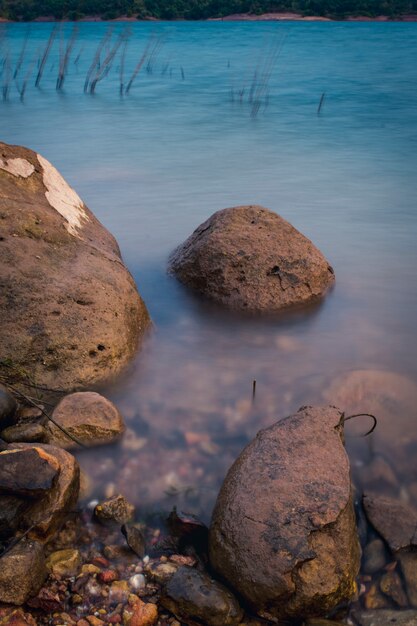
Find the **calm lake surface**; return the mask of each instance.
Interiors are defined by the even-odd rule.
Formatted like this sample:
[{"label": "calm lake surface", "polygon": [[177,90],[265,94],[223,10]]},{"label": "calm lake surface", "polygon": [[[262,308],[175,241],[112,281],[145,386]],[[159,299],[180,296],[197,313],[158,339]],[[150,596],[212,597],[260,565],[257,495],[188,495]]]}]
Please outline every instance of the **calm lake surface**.
[{"label": "calm lake surface", "polygon": [[[416,277],[417,183],[417,23],[379,23],[219,22],[115,24],[100,59],[104,59],[125,28],[131,29],[124,62],[125,85],[147,45],[148,55],[128,95],[120,96],[123,42],[112,65],[92,94],[83,92],[85,77],[109,23],[80,23],[63,90],[55,91],[60,52],[66,47],[74,25],[66,23],[54,41],[39,88],[34,87],[38,59],[51,33],[52,24],[1,24],[2,87],[4,99],[0,103],[1,140],[33,148],[54,163],[104,225],[115,235],[155,323],[154,332],[128,373],[103,392],[117,403],[130,427],[122,444],[79,455],[89,480],[85,491],[89,499],[121,491],[144,510],[166,508],[176,503],[208,518],[222,478],[243,445],[260,429],[306,404],[332,403],[349,412],[375,411],[380,421],[376,434],[364,441],[354,435],[367,430],[369,421],[347,425],[349,451],[358,473],[380,451],[395,470],[406,499],[417,485],[416,443],[417,370],[416,347],[417,282]],[[314,241],[335,268],[336,286],[319,307],[274,318],[244,317],[223,311],[188,292],[166,273],[167,256],[201,222],[221,207],[255,203],[276,211]],[[28,80],[23,102],[11,77],[28,38],[18,82]],[[251,401],[253,380],[257,381],[255,403]]]}]

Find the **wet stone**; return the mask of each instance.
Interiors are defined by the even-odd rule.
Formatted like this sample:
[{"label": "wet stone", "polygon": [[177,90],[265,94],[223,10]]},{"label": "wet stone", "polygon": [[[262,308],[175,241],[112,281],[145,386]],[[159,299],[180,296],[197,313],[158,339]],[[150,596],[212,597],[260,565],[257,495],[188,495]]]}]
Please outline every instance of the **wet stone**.
[{"label": "wet stone", "polygon": [[389,626],[393,625],[398,626],[416,626],[417,622],[417,611],[411,610],[406,610],[402,611],[396,610],[391,610],[377,609],[377,610],[357,612],[354,613],[354,616],[360,626]]},{"label": "wet stone", "polygon": [[391,606],[390,602],[387,597],[383,595],[377,583],[372,583],[364,596],[363,601],[364,607],[367,609],[373,609],[386,608]]},{"label": "wet stone", "polygon": [[266,619],[308,618],[327,614],[340,603],[348,601],[356,591],[355,579],[359,570],[360,551],[355,520],[349,461],[343,443],[342,413],[334,407],[303,407],[300,411],[259,432],[255,439],[242,452],[229,471],[220,491],[213,514],[209,540],[211,566],[243,597],[257,614]]},{"label": "wet stone", "polygon": [[363,552],[363,570],[365,574],[374,574],[383,569],[386,563],[387,559],[385,546],[382,540],[378,539],[375,539],[366,545]]},{"label": "wet stone", "polygon": [[417,609],[417,550],[404,550],[397,553],[396,557],[400,563],[403,576],[405,581],[408,598],[411,605]]},{"label": "wet stone", "polygon": [[133,519],[135,511],[135,507],[127,501],[127,500],[124,496],[119,494],[108,499],[100,503],[95,507],[94,512],[95,517],[100,521],[105,523],[108,522],[115,522],[121,524],[125,524]]},{"label": "wet stone", "polygon": [[401,579],[398,573],[395,570],[386,572],[381,578],[380,583],[380,588],[383,593],[387,596],[394,602],[396,606],[403,608],[408,607],[409,605],[405,591],[404,591]]},{"label": "wet stone", "polygon": [[29,503],[27,499],[11,495],[0,495],[0,539],[4,539],[10,537],[18,528],[22,518],[29,505]]},{"label": "wet stone", "polygon": [[33,497],[38,497],[44,494],[52,488],[59,472],[59,465],[54,458],[38,448],[33,447],[22,450],[7,450],[0,453],[0,493],[5,493]]},{"label": "wet stone", "polygon": [[142,558],[145,554],[145,539],[143,534],[139,528],[132,526],[124,524],[121,529],[122,532],[130,549],[139,557]]},{"label": "wet stone", "polygon": [[42,545],[33,541],[22,540],[1,558],[0,577],[0,602],[21,605],[29,598],[37,594],[41,587],[46,577],[45,559]]},{"label": "wet stone", "polygon": [[376,456],[369,465],[364,468],[362,475],[362,481],[363,487],[366,492],[371,492],[382,493],[385,495],[396,495],[399,491],[399,484],[396,476],[393,470],[386,460],[380,456]]},{"label": "wet stone", "polygon": [[244,613],[232,593],[219,583],[213,580],[206,574],[184,566],[179,568],[166,584],[161,601],[164,607],[170,611],[181,621],[187,624],[203,623],[209,626],[231,626],[239,623]]},{"label": "wet stone", "polygon": [[67,549],[54,552],[47,558],[46,565],[47,569],[56,576],[66,577],[75,576],[79,571],[81,564],[81,556],[79,551],[75,549]]},{"label": "wet stone", "polygon": [[26,442],[30,443],[37,442],[47,442],[48,436],[46,429],[41,424],[31,423],[21,424],[8,427],[0,433],[3,440],[9,443],[20,442]]},{"label": "wet stone", "polygon": [[363,503],[366,515],[369,521],[375,529],[383,538],[393,552],[413,546],[417,547],[417,512],[413,507],[399,500],[386,496],[381,496],[374,494],[364,494]]},{"label": "wet stone", "polygon": [[14,417],[16,413],[17,407],[17,403],[12,394],[8,391],[6,387],[0,384],[0,430],[2,430],[10,425],[14,424]]},{"label": "wet stone", "polygon": [[308,620],[304,622],[303,626],[344,626],[342,622],[337,621],[318,618],[314,618],[312,619],[308,619]]}]

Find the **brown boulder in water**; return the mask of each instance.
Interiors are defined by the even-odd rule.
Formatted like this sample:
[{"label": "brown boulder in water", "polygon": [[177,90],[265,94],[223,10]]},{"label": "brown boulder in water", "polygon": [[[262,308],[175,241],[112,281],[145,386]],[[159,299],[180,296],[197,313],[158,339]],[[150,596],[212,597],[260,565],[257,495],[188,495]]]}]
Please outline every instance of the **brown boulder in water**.
[{"label": "brown boulder in water", "polygon": [[8,367],[0,365],[0,372],[9,379],[24,371],[40,386],[55,387],[58,381],[61,389],[70,390],[81,388],[106,380],[120,372],[132,357],[150,322],[148,313],[131,276],[122,261],[117,243],[53,166],[40,155],[26,148],[0,143],[0,316],[2,321],[0,331],[0,355]]},{"label": "brown boulder in water", "polygon": [[259,432],[255,439],[246,447],[227,474],[216,503],[210,530],[209,549],[212,566],[248,603],[260,616],[269,619],[312,617],[325,615],[340,602],[349,600],[355,589],[355,578],[359,570],[360,551],[357,534],[349,469],[349,462],[343,443],[343,425],[341,412],[333,407],[305,407],[298,412]]},{"label": "brown boulder in water", "polygon": [[174,251],[170,259],[170,270],[177,275],[180,281],[211,299],[231,308],[253,311],[273,312],[295,305],[302,305],[319,299],[334,282],[334,272],[322,253],[303,235],[279,215],[261,206],[251,205],[230,208],[218,211],[196,229],[192,235]]}]

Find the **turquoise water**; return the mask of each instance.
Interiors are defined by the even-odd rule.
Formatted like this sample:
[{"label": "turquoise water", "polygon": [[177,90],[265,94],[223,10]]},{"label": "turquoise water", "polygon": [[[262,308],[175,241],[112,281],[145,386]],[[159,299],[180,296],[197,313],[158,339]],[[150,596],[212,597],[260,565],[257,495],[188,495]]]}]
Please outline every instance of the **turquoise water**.
[{"label": "turquoise water", "polygon": [[[55,90],[60,55],[74,27],[65,23],[54,41],[39,88],[34,87],[38,59],[51,32],[52,24],[1,25],[2,84],[4,100],[0,101],[1,140],[34,148],[55,164],[95,214],[118,239],[125,260],[137,282],[157,328],[129,372],[104,392],[118,403],[132,431],[122,446],[83,455],[81,462],[92,480],[89,496],[120,490],[142,505],[161,506],[183,497],[189,506],[208,514],[222,477],[241,447],[257,430],[303,405],[332,400],[327,393],[334,379],[357,369],[390,371],[410,379],[412,399],[417,373],[416,347],[417,103],[416,24],[380,23],[217,22],[197,23],[114,23],[107,54],[123,29],[130,28],[125,60],[125,85],[147,44],[154,52],[150,65],[148,56],[128,95],[120,95],[121,46],[110,69],[93,94],[83,92],[86,74],[98,45],[109,28],[107,23],[80,23],[62,91]],[[336,270],[336,287],[319,308],[274,319],[239,318],[193,296],[166,274],[166,256],[201,222],[219,208],[255,202],[278,212],[314,241]],[[387,409],[379,431],[391,433],[392,423],[413,442],[416,435],[414,402],[387,407],[399,386],[381,381],[381,393],[389,395],[379,403],[356,389],[361,410]],[[22,102],[12,77],[28,32],[28,40],[18,83],[29,77]],[[357,466],[368,461],[369,450],[352,439],[350,446]],[[390,435],[380,441],[381,450],[390,458]],[[256,67],[258,71],[253,102],[248,101]],[[401,482],[417,482],[413,469],[405,479],[398,468]],[[257,379],[256,404],[251,404],[252,380]]]}]

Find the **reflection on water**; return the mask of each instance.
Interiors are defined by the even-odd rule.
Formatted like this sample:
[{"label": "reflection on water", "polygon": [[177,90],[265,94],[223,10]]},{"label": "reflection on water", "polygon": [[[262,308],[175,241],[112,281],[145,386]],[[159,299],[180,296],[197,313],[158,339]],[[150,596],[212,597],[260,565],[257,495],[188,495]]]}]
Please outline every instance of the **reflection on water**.
[{"label": "reflection on water", "polygon": [[[128,97],[119,97],[120,56],[92,95],[83,93],[84,80],[99,41],[106,32],[106,24],[82,24],[62,92],[55,92],[59,45],[53,46],[39,90],[28,84],[23,103],[13,88],[1,104],[3,140],[35,148],[54,162],[104,224],[114,233],[155,322],[155,331],[124,377],[104,392],[118,404],[130,429],[120,445],[79,454],[90,483],[85,489],[90,497],[122,491],[143,510],[181,504],[208,517],[220,482],[235,456],[257,431],[305,404],[334,402],[347,412],[376,412],[380,425],[369,443],[355,436],[369,424],[348,422],[348,449],[359,472],[375,454],[382,453],[397,473],[404,497],[416,491],[416,338],[417,291],[415,282],[417,77],[414,53],[417,37],[417,24],[257,23],[134,24],[125,61],[128,76],[153,33],[163,40],[150,72],[141,70]],[[272,318],[238,317],[192,295],[165,272],[167,255],[200,223],[220,207],[260,203],[280,213],[316,243],[336,270],[336,286],[319,307]],[[249,107],[229,95],[250,84],[255,67],[268,67],[268,97],[254,118]],[[2,55],[15,65],[26,37],[26,25],[3,25]],[[41,24],[31,26],[26,63],[44,47],[52,26]],[[269,66],[266,62],[273,40],[282,47]],[[252,399],[252,380],[257,380],[255,403]],[[317,110],[322,94],[326,94],[319,116]],[[112,38],[124,27],[117,25]]]}]

